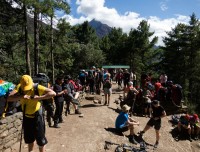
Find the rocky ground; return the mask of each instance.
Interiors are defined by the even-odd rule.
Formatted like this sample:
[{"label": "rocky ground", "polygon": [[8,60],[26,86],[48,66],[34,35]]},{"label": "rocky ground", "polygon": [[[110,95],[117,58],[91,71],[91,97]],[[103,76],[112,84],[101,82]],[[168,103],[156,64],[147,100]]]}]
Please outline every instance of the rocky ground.
[{"label": "rocky ground", "polygon": [[[135,147],[139,147],[139,145],[134,145],[129,142],[127,137],[130,132],[125,132],[124,135],[119,135],[115,134],[114,129],[114,123],[116,118],[118,114],[117,106],[114,102],[119,96],[118,92],[113,91],[112,98],[110,106],[103,106],[103,101],[101,104],[93,102],[93,100],[84,100],[80,103],[82,104],[81,111],[84,115],[83,117],[79,117],[79,115],[71,114],[67,116],[63,116],[64,120],[64,123],[60,124],[61,128],[49,128],[47,125],[47,130],[46,135],[48,140],[48,144],[46,146],[46,151],[49,152],[105,152],[103,151],[111,152],[115,152],[116,145],[110,145],[107,150],[104,149],[105,145],[105,141],[110,141],[117,144],[127,144]],[[166,116],[168,117],[163,118],[162,122],[161,137],[159,147],[154,150],[152,145],[155,143],[155,133],[154,129],[150,129],[149,131],[145,133],[143,138],[145,142],[149,143],[147,151],[170,152],[200,152],[200,141],[189,141],[184,139],[179,141],[175,141],[173,137],[174,131],[175,129],[169,121],[171,116]],[[140,125],[135,127],[135,133],[137,133],[144,128],[149,118],[134,116],[132,117],[139,121]],[[19,151],[19,142],[12,146],[12,152]],[[22,142],[22,152],[27,152],[27,146]],[[96,96],[96,98],[101,100],[104,96]],[[36,146],[34,151],[38,151]],[[113,90],[117,87],[115,84]]]}]

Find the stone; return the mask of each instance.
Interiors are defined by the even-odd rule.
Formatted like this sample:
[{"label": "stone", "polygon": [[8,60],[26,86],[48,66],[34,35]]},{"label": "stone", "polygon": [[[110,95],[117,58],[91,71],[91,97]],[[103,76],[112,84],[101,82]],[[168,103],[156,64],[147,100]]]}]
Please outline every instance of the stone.
[{"label": "stone", "polygon": [[93,100],[93,101],[96,105],[98,102],[98,100]]},{"label": "stone", "polygon": [[4,137],[8,136],[8,130],[5,130],[4,132],[0,134],[0,138],[6,138]]}]

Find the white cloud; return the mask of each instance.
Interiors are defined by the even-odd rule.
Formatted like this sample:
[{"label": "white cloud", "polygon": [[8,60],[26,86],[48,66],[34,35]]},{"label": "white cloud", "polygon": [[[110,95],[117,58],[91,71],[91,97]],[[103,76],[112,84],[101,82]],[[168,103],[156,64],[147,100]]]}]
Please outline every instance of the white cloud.
[{"label": "white cloud", "polygon": [[166,11],[168,8],[167,4],[167,0],[164,1],[160,3],[160,7],[162,11]]},{"label": "white cloud", "polygon": [[189,17],[177,14],[172,18],[165,19],[161,19],[155,16],[151,16],[147,18],[141,17],[139,13],[134,12],[130,12],[130,11],[123,14],[119,14],[115,8],[109,8],[105,6],[105,0],[77,0],[76,3],[78,5],[77,9],[77,13],[79,13],[79,15],[83,15],[80,18],[76,18],[70,15],[66,15],[61,18],[66,18],[67,21],[72,25],[83,23],[86,20],[91,21],[89,20],[95,19],[102,22],[102,23],[106,24],[111,27],[118,27],[122,28],[124,32],[129,32],[131,28],[137,28],[139,24],[142,20],[147,20],[150,25],[150,30],[155,32],[154,36],[158,36],[159,40],[158,45],[163,45],[162,38],[164,36],[166,36],[166,31],[170,31],[173,28],[179,23],[188,23],[189,19]]}]

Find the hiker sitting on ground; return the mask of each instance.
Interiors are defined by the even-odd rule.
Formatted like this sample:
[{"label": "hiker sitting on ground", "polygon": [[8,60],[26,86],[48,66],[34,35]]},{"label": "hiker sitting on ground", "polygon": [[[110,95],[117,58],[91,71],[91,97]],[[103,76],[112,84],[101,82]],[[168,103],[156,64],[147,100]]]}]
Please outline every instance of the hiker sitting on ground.
[{"label": "hiker sitting on ground", "polygon": [[176,140],[179,140],[181,131],[184,129],[187,130],[188,136],[189,141],[192,141],[191,134],[191,128],[189,120],[190,118],[189,114],[182,114],[180,118],[177,126],[178,130],[178,134],[176,138]]},{"label": "hiker sitting on ground", "polygon": [[198,140],[199,138],[200,128],[199,123],[199,121],[200,123],[199,118],[197,114],[192,114],[194,115],[190,116],[190,120],[189,118],[191,129],[191,134],[193,135],[194,139],[194,140]]},{"label": "hiker sitting on ground", "polygon": [[72,79],[70,75],[67,75],[64,80],[63,87],[62,85],[64,91],[66,88],[67,92],[64,96],[64,97],[66,104],[66,108],[65,115],[66,117],[69,113],[70,115],[70,103],[72,103],[75,110],[75,114],[81,114],[81,113],[78,106],[79,104],[78,100],[79,92],[75,92],[75,88],[73,84],[70,80]]},{"label": "hiker sitting on ground", "polygon": [[124,131],[130,130],[130,136],[129,141],[135,144],[137,144],[137,142],[134,138],[135,133],[134,132],[134,125],[139,125],[139,122],[130,117],[129,117],[128,113],[130,109],[130,107],[126,105],[125,104],[122,108],[122,112],[120,113],[116,119],[115,124],[116,129],[117,129],[121,132],[126,132]]},{"label": "hiker sitting on ground", "polygon": [[29,152],[33,151],[34,143],[35,139],[36,140],[38,145],[39,145],[39,150],[40,152],[44,152],[45,151],[44,147],[47,143],[47,140],[45,136],[45,124],[42,109],[41,103],[40,101],[42,100],[51,98],[57,94],[52,90],[41,85],[35,85],[33,82],[32,78],[28,75],[23,75],[21,78],[20,82],[17,86],[10,94],[7,100],[10,101],[16,101],[20,100],[22,106],[23,114],[23,119],[24,137],[25,143],[29,144],[28,145],[28,150]]},{"label": "hiker sitting on ground", "polygon": [[150,129],[150,127],[153,127],[154,126],[156,134],[156,142],[154,146],[154,148],[158,148],[157,147],[159,143],[160,135],[159,131],[161,127],[161,118],[165,117],[166,115],[166,113],[163,107],[161,106],[160,105],[158,100],[154,100],[152,103],[152,116],[143,130],[143,131],[140,132],[141,137],[146,131]]}]

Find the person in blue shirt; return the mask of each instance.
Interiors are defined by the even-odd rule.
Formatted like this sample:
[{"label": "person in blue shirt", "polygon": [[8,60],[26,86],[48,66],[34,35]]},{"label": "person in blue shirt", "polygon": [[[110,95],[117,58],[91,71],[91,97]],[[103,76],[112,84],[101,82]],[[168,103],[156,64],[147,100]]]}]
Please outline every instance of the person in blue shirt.
[{"label": "person in blue shirt", "polygon": [[128,113],[130,109],[131,108],[127,105],[124,105],[122,108],[122,112],[120,113],[116,119],[115,124],[116,130],[117,128],[120,132],[124,132],[130,130],[130,132],[129,141],[133,143],[133,144],[137,144],[137,142],[134,138],[135,133],[134,132],[134,125],[139,125],[139,122],[130,117],[129,117]]}]

